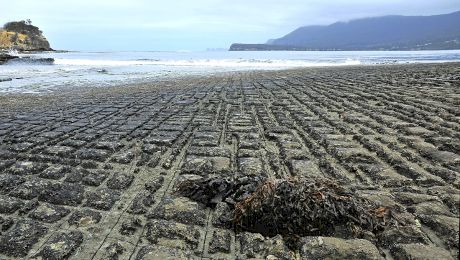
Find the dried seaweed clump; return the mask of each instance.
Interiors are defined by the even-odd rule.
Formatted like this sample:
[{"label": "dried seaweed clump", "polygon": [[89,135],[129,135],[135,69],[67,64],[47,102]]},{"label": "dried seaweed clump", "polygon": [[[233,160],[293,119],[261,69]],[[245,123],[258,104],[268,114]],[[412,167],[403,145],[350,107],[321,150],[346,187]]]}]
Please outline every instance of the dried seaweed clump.
[{"label": "dried seaweed clump", "polygon": [[359,237],[364,231],[377,232],[382,230],[389,225],[397,225],[398,222],[389,208],[379,206],[368,200],[355,195],[331,180],[323,178],[313,179],[300,178],[270,179],[247,179],[211,177],[199,180],[182,182],[178,187],[178,192],[182,195],[211,206],[221,201],[227,202],[234,210],[234,227],[238,230],[242,230],[259,233],[270,237],[279,234],[286,238],[316,235],[334,235],[338,230]]},{"label": "dried seaweed clump", "polygon": [[355,196],[331,180],[323,179],[286,178],[288,179],[266,180],[251,195],[235,205],[235,214],[234,218],[237,229],[260,233],[270,237],[279,234],[286,236],[331,235],[340,227],[350,228],[352,232],[358,233],[363,230],[374,232],[381,230],[388,224],[397,224],[395,219],[391,215],[390,208],[379,207],[370,201]]}]

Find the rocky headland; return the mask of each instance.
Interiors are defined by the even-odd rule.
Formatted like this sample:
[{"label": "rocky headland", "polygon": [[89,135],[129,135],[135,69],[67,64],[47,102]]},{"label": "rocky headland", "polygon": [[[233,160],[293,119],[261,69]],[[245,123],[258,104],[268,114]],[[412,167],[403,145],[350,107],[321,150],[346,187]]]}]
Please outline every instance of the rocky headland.
[{"label": "rocky headland", "polygon": [[50,51],[54,50],[50,46],[50,44],[40,29],[36,26],[32,25],[31,20],[21,21],[15,21],[6,23],[0,30],[0,50],[8,50],[13,49],[19,51]]}]

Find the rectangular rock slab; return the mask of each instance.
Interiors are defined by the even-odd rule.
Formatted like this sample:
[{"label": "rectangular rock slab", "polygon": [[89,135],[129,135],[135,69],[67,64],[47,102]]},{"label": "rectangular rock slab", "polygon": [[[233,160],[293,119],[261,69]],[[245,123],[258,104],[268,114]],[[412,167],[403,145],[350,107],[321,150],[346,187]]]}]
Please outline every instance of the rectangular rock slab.
[{"label": "rectangular rock slab", "polygon": [[262,161],[258,158],[250,157],[246,157],[242,158],[238,158],[238,168],[241,173],[241,174],[251,176],[259,176],[263,174],[264,173],[264,169]]},{"label": "rectangular rock slab", "polygon": [[320,170],[317,164],[314,162],[310,160],[292,160],[291,163],[291,168],[292,174],[296,176],[311,177],[323,177],[323,175]]},{"label": "rectangular rock slab", "polygon": [[178,249],[185,250],[192,250],[190,251],[198,250],[198,246],[200,242],[202,235],[198,228],[192,225],[187,225],[171,221],[161,220],[155,220],[155,219],[146,224],[146,239],[152,244]]},{"label": "rectangular rock slab", "polygon": [[22,257],[26,256],[33,245],[37,243],[40,238],[47,232],[47,228],[39,222],[25,219],[17,222],[15,226],[3,234],[0,238],[0,252],[3,254],[14,257]]},{"label": "rectangular rock slab", "polygon": [[145,246],[140,249],[135,259],[138,260],[149,260],[166,259],[182,260],[186,260],[195,259],[191,257],[192,253],[188,250],[180,250],[175,248],[171,248],[163,246],[155,245],[154,246],[148,245],[150,246]]},{"label": "rectangular rock slab", "polygon": [[187,224],[191,224],[204,226],[206,223],[206,212],[204,206],[201,204],[184,197],[174,197],[176,198],[165,197],[158,207],[153,210],[149,215],[150,218],[159,218],[167,220],[173,220],[182,223]]},{"label": "rectangular rock slab", "polygon": [[231,163],[230,158],[224,157],[210,157],[200,156],[188,155],[185,160],[183,165],[181,169],[182,173],[188,173],[195,174],[203,176],[214,173],[220,173],[229,171]]},{"label": "rectangular rock slab", "polygon": [[83,241],[83,234],[78,231],[71,231],[69,232],[62,232],[54,234],[50,239],[45,245],[38,255],[42,256],[45,259],[65,259],[71,256],[74,251],[78,248]]},{"label": "rectangular rock slab", "polygon": [[451,260],[455,259],[450,254],[450,252],[442,248],[431,245],[415,244],[399,244],[392,248],[391,252],[395,260],[396,259],[406,259],[423,260],[440,259]]},{"label": "rectangular rock slab", "polygon": [[384,259],[380,254],[378,249],[370,241],[362,239],[349,239],[349,240],[332,237],[307,237],[301,240],[302,245],[300,253],[302,259],[326,259],[324,258],[332,259],[369,260]]}]

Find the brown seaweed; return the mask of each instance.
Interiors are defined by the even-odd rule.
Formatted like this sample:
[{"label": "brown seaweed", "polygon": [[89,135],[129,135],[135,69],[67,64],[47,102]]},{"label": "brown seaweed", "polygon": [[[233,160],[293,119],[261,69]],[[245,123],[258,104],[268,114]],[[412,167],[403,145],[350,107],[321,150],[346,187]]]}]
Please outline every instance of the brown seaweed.
[{"label": "brown seaweed", "polygon": [[384,230],[387,225],[398,225],[397,219],[393,217],[391,209],[377,204],[364,198],[359,197],[330,179],[320,178],[311,179],[295,177],[280,179],[242,179],[226,177],[222,178],[215,177],[183,182],[178,186],[177,193],[199,202],[212,206],[221,201],[227,202],[234,210],[234,228],[238,231],[247,231],[259,233],[270,237],[280,234],[292,245],[302,236],[323,235],[332,235],[337,229],[341,230],[346,229],[351,236],[358,237],[366,230],[374,233]]},{"label": "brown seaweed", "polygon": [[235,224],[237,229],[261,233],[268,236],[273,236],[277,234],[286,235],[296,234],[300,236],[315,235],[325,235],[332,234],[337,226],[346,226],[355,230],[364,230],[375,232],[381,230],[388,224],[391,217],[391,210],[386,207],[379,206],[368,200],[356,196],[331,180],[326,179],[288,178],[286,179],[273,179],[267,180],[259,186],[255,192],[235,205]]}]

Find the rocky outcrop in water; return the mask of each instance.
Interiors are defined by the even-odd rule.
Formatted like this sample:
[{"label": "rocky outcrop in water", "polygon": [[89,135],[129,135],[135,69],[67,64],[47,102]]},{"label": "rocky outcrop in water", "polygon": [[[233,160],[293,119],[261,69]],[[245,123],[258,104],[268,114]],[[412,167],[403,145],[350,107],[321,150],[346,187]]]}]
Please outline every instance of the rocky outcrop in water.
[{"label": "rocky outcrop in water", "polygon": [[0,50],[14,49],[20,51],[49,51],[53,50],[50,46],[49,42],[43,35],[42,31],[37,27],[31,24],[30,20],[25,21],[19,21],[9,22],[4,25],[3,28],[0,28]]},{"label": "rocky outcrop in water", "polygon": [[4,54],[0,53],[0,65],[4,64],[5,63],[10,60],[18,58],[19,57],[7,54]]},{"label": "rocky outcrop in water", "polygon": [[[26,64],[33,65],[31,64],[46,65],[50,65],[54,64],[54,58],[48,58],[30,57],[26,56],[24,57],[20,57],[12,55],[6,54],[1,54],[0,52],[0,65],[7,64],[5,63],[12,64]],[[1,78],[0,81],[2,81]]]}]

